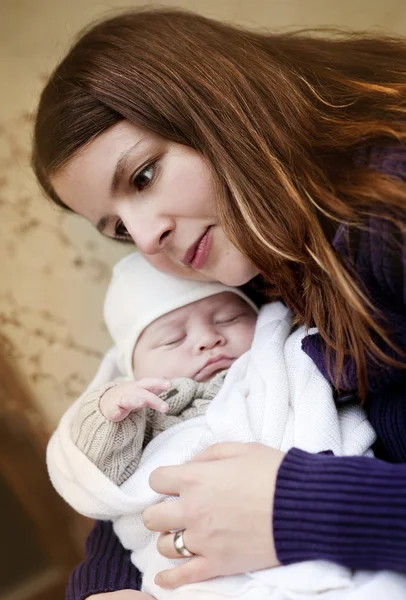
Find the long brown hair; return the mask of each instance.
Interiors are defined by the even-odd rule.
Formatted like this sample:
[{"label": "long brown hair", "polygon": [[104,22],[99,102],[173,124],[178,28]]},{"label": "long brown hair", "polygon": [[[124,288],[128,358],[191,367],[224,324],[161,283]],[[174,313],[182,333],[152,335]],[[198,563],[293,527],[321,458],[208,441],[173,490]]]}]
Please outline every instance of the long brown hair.
[{"label": "long brown hair", "polygon": [[342,222],[353,228],[367,226],[368,216],[377,215],[403,227],[406,193],[404,183],[356,164],[356,151],[376,145],[395,145],[406,138],[406,42],[401,38],[342,33],[327,37],[301,32],[274,34],[249,31],[179,10],[145,10],[126,13],[100,23],[84,33],[52,75],[42,95],[35,125],[33,167],[44,190],[56,203],[64,205],[52,187],[50,176],[68,161],[76,151],[117,122],[125,118],[168,139],[196,149],[208,160],[216,183],[219,215],[227,236],[262,273],[269,299],[280,297],[293,309],[298,323],[317,326],[326,344],[329,365],[332,357],[337,387],[346,357],[351,355],[356,363],[360,396],[366,398],[368,356],[381,363],[400,364],[381,352],[377,338],[391,343],[387,331],[349,264],[345,265],[331,246],[331,232]]}]

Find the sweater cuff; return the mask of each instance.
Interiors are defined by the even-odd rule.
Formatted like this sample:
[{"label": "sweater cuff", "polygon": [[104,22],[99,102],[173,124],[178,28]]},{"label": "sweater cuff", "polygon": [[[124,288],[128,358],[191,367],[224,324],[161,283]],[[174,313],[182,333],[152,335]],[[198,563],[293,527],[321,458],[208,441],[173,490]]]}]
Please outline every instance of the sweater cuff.
[{"label": "sweater cuff", "polygon": [[124,549],[114,532],[111,522],[103,521],[96,521],[95,525],[88,537],[86,544],[86,559],[76,567],[70,576],[66,592],[66,600],[84,600],[94,594],[130,589],[141,590],[142,576],[132,563],[130,551]]},{"label": "sweater cuff", "polygon": [[308,560],[323,559],[354,569],[386,569],[406,571],[406,509],[404,499],[406,495],[406,465],[393,465],[370,457],[339,457],[323,454],[312,454],[293,448],[286,454],[278,472],[274,502],[273,523],[275,545],[278,558],[282,565]]}]

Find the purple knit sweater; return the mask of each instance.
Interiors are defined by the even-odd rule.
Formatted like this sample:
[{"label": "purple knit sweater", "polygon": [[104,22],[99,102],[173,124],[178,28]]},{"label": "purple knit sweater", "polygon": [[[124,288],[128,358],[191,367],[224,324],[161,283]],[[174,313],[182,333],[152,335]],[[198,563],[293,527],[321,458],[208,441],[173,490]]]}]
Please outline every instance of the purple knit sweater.
[{"label": "purple knit sweater", "polygon": [[[354,569],[390,569],[406,572],[406,371],[392,368],[370,369],[366,409],[370,421],[378,435],[376,454],[386,461],[361,457],[337,457],[326,454],[313,455],[297,449],[290,450],[286,455],[279,470],[274,505],[274,535],[278,557],[282,564],[314,559],[327,559]],[[369,231],[359,233],[351,242],[351,254],[359,278],[366,287],[373,302],[391,327],[397,346],[406,350],[406,252],[404,242],[396,247],[392,242],[398,234],[387,224],[371,218]],[[87,541],[86,558],[72,573],[67,590],[67,600],[83,600],[93,594],[124,589],[140,589],[141,576],[131,562],[129,553],[122,547],[114,533],[110,522],[97,522]],[[406,149],[398,150],[377,148],[358,157],[373,169],[406,181]],[[322,342],[317,334],[304,339],[303,350],[310,355],[321,371],[328,377]],[[345,260],[350,256],[345,227],[340,226],[332,244]],[[347,361],[342,387],[353,391],[357,387],[354,363]],[[383,345],[385,351],[392,352]]]}]

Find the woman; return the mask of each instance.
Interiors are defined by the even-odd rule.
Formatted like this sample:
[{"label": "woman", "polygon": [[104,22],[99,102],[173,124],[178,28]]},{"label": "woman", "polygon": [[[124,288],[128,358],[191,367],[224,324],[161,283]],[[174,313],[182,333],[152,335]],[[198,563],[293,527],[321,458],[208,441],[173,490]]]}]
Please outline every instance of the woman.
[{"label": "woman", "polygon": [[[405,214],[406,200],[406,44],[404,40],[350,35],[326,39],[299,34],[265,35],[231,27],[188,13],[164,10],[128,13],[95,26],[85,33],[54,72],[41,98],[35,129],[33,165],[41,185],[53,201],[88,218],[104,234],[120,240],[134,241],[145,257],[159,269],[190,278],[215,280],[260,289],[268,299],[281,298],[294,311],[297,323],[318,327],[319,334],[308,336],[302,346],[336,389],[337,402],[361,400],[378,435],[377,455],[387,461],[308,454],[294,448],[286,454],[261,445],[223,444],[214,446],[190,464],[155,471],[150,485],[161,493],[178,495],[180,500],[150,508],[144,515],[147,528],[162,532],[158,546],[163,555],[176,558],[182,550],[200,556],[158,576],[158,583],[167,588],[206,578],[311,559],[328,559],[351,568],[406,570],[406,438],[405,356],[406,344]],[[72,576],[68,597],[142,598],[138,576],[107,523],[98,524],[89,539],[88,559]],[[177,551],[171,530],[183,529]]]}]

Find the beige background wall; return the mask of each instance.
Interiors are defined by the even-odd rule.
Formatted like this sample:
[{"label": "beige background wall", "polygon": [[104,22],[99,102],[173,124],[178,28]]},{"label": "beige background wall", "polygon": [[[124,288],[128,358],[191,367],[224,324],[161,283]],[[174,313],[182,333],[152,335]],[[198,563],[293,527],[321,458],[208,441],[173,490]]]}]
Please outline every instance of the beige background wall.
[{"label": "beige background wall", "polygon": [[[112,264],[129,249],[103,239],[83,220],[62,213],[50,206],[40,193],[29,167],[30,142],[32,119],[39,91],[48,72],[63,55],[73,35],[89,21],[113,8],[130,6],[119,1],[75,0],[0,0],[0,339],[0,343],[8,354],[12,356],[30,387],[50,429],[54,426],[65,408],[82,390],[93,374],[103,353],[109,345],[109,338],[103,327],[101,315],[103,297]],[[406,0],[189,0],[179,0],[175,5],[195,10],[212,17],[273,28],[284,26],[330,25],[364,28],[375,26],[406,35]],[[169,7],[173,2],[160,2]]]}]

